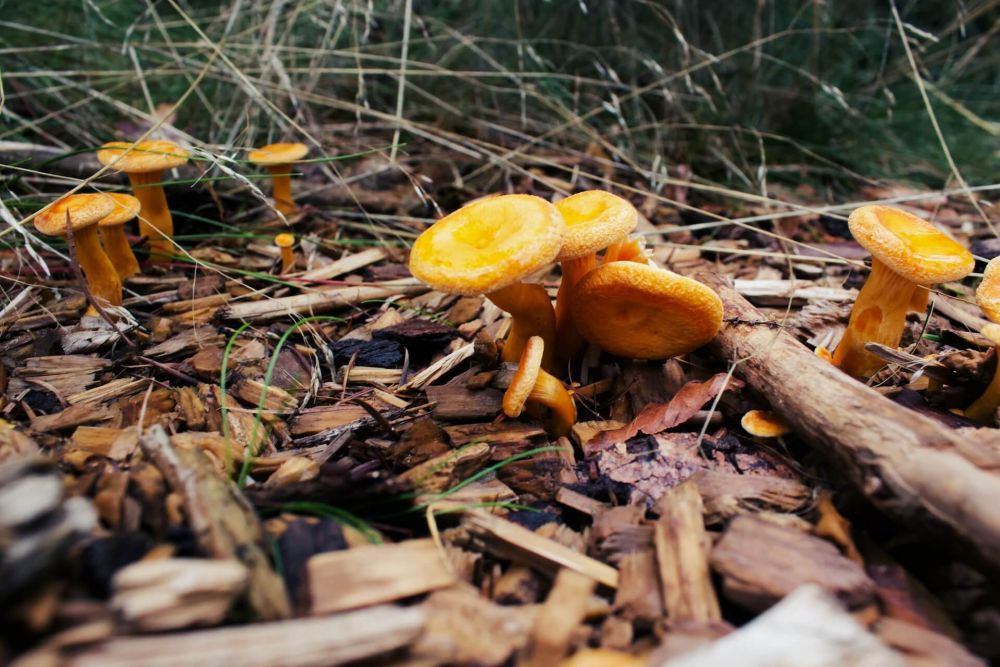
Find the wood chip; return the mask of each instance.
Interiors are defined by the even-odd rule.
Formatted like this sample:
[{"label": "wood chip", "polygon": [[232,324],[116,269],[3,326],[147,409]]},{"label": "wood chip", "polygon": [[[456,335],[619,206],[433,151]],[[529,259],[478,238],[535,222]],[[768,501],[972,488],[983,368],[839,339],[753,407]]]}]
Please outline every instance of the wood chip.
[{"label": "wood chip", "polygon": [[568,653],[574,632],[584,619],[587,603],[597,583],[589,577],[569,569],[561,569],[556,576],[553,586],[538,616],[528,645],[522,658],[518,663],[519,667],[548,667],[559,661]]}]

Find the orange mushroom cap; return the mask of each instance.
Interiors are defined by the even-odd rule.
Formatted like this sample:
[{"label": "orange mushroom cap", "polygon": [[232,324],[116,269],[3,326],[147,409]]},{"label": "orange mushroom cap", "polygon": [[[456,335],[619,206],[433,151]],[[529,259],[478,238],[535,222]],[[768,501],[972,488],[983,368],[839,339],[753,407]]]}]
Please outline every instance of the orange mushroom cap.
[{"label": "orange mushroom cap", "polygon": [[100,227],[106,227],[124,224],[138,216],[142,207],[137,197],[122,193],[108,193],[108,196],[114,200],[114,207],[113,211],[99,222]]},{"label": "orange mushroom cap", "polygon": [[592,254],[623,238],[635,228],[638,222],[638,212],[627,200],[602,190],[589,190],[570,196],[556,203],[556,207],[562,215],[566,223],[566,232],[557,261],[562,261]]},{"label": "orange mushroom cap", "polygon": [[525,345],[517,370],[503,398],[503,408],[506,415],[513,418],[519,417],[530,395],[536,384],[540,372],[544,346],[542,339],[538,337],[531,337]]},{"label": "orange mushroom cap", "polygon": [[752,435],[759,437],[766,438],[776,437],[787,434],[791,430],[789,425],[785,419],[777,414],[767,410],[749,410],[742,418],[741,421],[742,428]]},{"label": "orange mushroom cap", "polygon": [[69,195],[58,200],[53,205],[36,215],[33,221],[35,228],[41,233],[52,236],[66,236],[67,212],[73,231],[96,225],[115,210],[115,201],[109,196],[105,194],[94,193]]},{"label": "orange mushroom cap", "polygon": [[279,233],[274,238],[274,244],[280,248],[285,248],[293,246],[295,241],[295,237],[294,234],[288,233]]},{"label": "orange mushroom cap", "polygon": [[[128,173],[144,173],[160,171],[181,166],[189,160],[189,153],[173,142],[165,140],[149,140],[133,144],[119,141],[109,142],[97,151],[97,158],[104,165],[108,165],[118,159],[114,164],[113,169]],[[126,153],[130,147],[132,150]]]},{"label": "orange mushroom cap", "polygon": [[721,326],[723,312],[721,299],[712,289],[698,282],[666,270],[635,262],[627,261],[604,264],[589,273],[577,284],[577,296],[573,304],[573,316],[580,333],[589,341],[618,356],[629,358],[661,359],[680,355],[700,347],[714,338]]},{"label": "orange mushroom cap", "polygon": [[848,224],[853,237],[877,259],[884,263],[892,271],[914,283],[926,285],[960,279],[973,270],[975,259],[964,247],[928,222],[903,210],[881,205],[867,205],[854,210],[849,217]]},{"label": "orange mushroom cap", "polygon": [[248,160],[252,163],[263,166],[271,166],[288,164],[302,159],[308,154],[309,150],[305,144],[299,143],[273,143],[248,152]]},{"label": "orange mushroom cap", "polygon": [[994,322],[1000,322],[1000,257],[995,257],[987,264],[982,281],[976,290],[976,301],[988,319]]},{"label": "orange mushroom cap", "polygon": [[435,223],[421,234],[412,247],[409,266],[413,275],[439,291],[469,295],[486,294],[514,284],[553,261],[561,248],[565,225],[559,211],[551,203],[532,195],[513,194],[488,198],[462,207]]}]

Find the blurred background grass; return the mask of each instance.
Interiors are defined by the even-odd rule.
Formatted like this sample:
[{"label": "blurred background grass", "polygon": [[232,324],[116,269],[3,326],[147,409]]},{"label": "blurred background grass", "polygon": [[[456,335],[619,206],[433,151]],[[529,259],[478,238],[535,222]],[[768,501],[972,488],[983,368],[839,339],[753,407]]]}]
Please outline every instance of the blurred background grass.
[{"label": "blurred background grass", "polygon": [[405,30],[409,26],[400,141],[419,137],[450,148],[464,148],[482,159],[485,168],[471,175],[490,188],[502,170],[530,162],[533,155],[576,154],[596,147],[651,192],[660,192],[674,165],[684,165],[702,182],[761,195],[766,183],[813,183],[831,191],[850,192],[867,179],[900,179],[938,188],[956,184],[914,78],[913,64],[927,85],[929,99],[960,172],[970,184],[994,183],[1000,158],[1000,52],[997,48],[1000,17],[998,0],[898,2],[899,17],[915,61],[908,60],[890,2],[777,0],[700,2],[587,0],[426,1],[236,0],[73,0],[45,3],[29,0],[0,0],[0,40],[3,92],[0,140],[34,142],[74,150],[99,145],[191,89],[173,124],[212,152],[235,156],[240,148],[309,132],[322,142],[334,123],[364,122],[394,128]]}]

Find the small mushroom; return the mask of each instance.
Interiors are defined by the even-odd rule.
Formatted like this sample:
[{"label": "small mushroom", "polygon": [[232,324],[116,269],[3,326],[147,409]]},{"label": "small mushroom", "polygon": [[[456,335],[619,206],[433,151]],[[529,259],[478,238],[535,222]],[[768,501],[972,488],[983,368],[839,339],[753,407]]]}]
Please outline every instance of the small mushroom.
[{"label": "small mushroom", "polygon": [[741,420],[741,425],[745,431],[754,436],[761,438],[768,438],[779,437],[791,431],[789,424],[782,416],[770,411],[756,409],[746,412]]},{"label": "small mushroom", "polygon": [[186,164],[190,155],[173,142],[164,140],[152,140],[131,144],[127,142],[111,142],[104,145],[97,153],[98,160],[104,165],[113,164],[114,170],[126,172],[134,194],[141,204],[139,226],[140,234],[148,238],[150,251],[149,263],[154,264],[168,263],[173,254],[173,222],[162,184],[164,171]]},{"label": "small mushroom", "polygon": [[580,333],[590,342],[611,353],[625,358],[662,359],[687,353],[705,344],[715,337],[721,327],[723,310],[721,300],[715,292],[701,283],[666,270],[631,261],[616,261],[598,267],[589,273],[577,284],[573,307],[573,316]]},{"label": "small mushroom", "polygon": [[438,291],[468,295],[483,294],[513,317],[511,330],[502,352],[503,361],[517,362],[529,337],[540,336],[545,342],[543,366],[551,370],[556,321],[549,296],[542,285],[521,283],[522,279],[551,263],[561,249],[565,225],[559,212],[551,203],[532,195],[513,194],[486,198],[464,206],[438,221],[422,233],[414,243],[410,255],[409,266],[413,275]]},{"label": "small mushroom", "polygon": [[295,240],[294,234],[289,233],[279,233],[274,238],[275,245],[280,249],[282,265],[281,274],[290,273],[294,267],[294,262],[293,247]]},{"label": "small mushroom", "polygon": [[995,358],[997,362],[997,367],[990,383],[982,395],[964,411],[964,416],[969,419],[984,424],[992,424],[998,407],[1000,407],[1000,353],[1000,324],[990,322],[982,327],[981,334],[987,338],[994,344]]},{"label": "small mushroom", "polygon": [[548,430],[553,437],[559,437],[567,434],[575,423],[577,414],[573,398],[558,379],[541,368],[545,343],[539,336],[531,336],[525,345],[518,364],[518,368],[503,398],[503,410],[506,415],[513,418],[519,417],[527,403],[547,407],[549,411]]},{"label": "small mushroom", "polygon": [[130,195],[119,193],[111,193],[107,195],[114,200],[115,207],[112,213],[100,221],[99,230],[106,254],[114,266],[121,280],[140,273],[140,266],[125,235],[124,225],[138,215],[141,209],[141,205],[138,199]]},{"label": "small mushroom", "polygon": [[854,305],[845,334],[833,354],[833,363],[854,377],[869,377],[885,363],[877,356],[867,351],[864,345],[873,342],[892,347],[898,346],[904,330],[907,311],[921,303],[923,298],[916,291],[925,292],[928,285],[961,279],[972,270],[975,260],[965,248],[925,220],[899,209],[880,205],[869,205],[857,209],[850,215],[848,223],[853,237],[872,254],[872,270]]},{"label": "small mushroom", "polygon": [[34,217],[34,226],[39,232],[52,236],[67,236],[67,224],[72,231],[76,258],[86,278],[89,290],[95,298],[115,306],[122,305],[122,284],[117,272],[101,246],[98,233],[98,222],[113,212],[115,208],[114,199],[104,194],[77,194],[64,197]]},{"label": "small mushroom", "polygon": [[249,161],[260,166],[267,168],[272,177],[272,194],[275,204],[275,208],[285,216],[292,215],[297,209],[292,193],[290,176],[292,163],[302,160],[308,153],[308,147],[301,143],[273,143],[251,151],[248,156]]},{"label": "small mushroom", "polygon": [[608,192],[599,190],[588,190],[557,201],[556,206],[566,223],[566,234],[557,261],[561,264],[562,275],[556,301],[557,338],[559,347],[557,356],[561,364],[570,360],[582,350],[584,342],[573,321],[572,307],[577,283],[597,265],[597,251],[616,245],[615,254],[638,222],[638,212],[628,201]]}]

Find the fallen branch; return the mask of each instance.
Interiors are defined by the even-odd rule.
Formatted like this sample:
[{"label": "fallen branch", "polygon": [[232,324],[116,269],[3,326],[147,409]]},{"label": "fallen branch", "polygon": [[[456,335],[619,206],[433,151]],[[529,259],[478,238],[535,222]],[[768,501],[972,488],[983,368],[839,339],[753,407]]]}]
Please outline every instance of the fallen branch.
[{"label": "fallen branch", "polygon": [[737,361],[736,374],[772,403],[804,440],[827,453],[871,503],[888,515],[919,527],[926,527],[960,542],[992,567],[1000,567],[1000,465],[1000,434],[979,431],[976,438],[951,430],[933,420],[897,404],[815,356],[794,337],[769,324],[764,316],[715,273],[701,272],[695,276],[718,292],[724,303],[724,326],[709,348],[727,361]]},{"label": "fallen branch", "polygon": [[427,286],[413,279],[405,279],[373,285],[361,285],[334,289],[287,297],[232,304],[222,307],[219,312],[225,320],[266,321],[292,315],[309,315],[322,313],[358,304],[364,301],[387,298],[393,296],[414,296],[429,290]]}]

